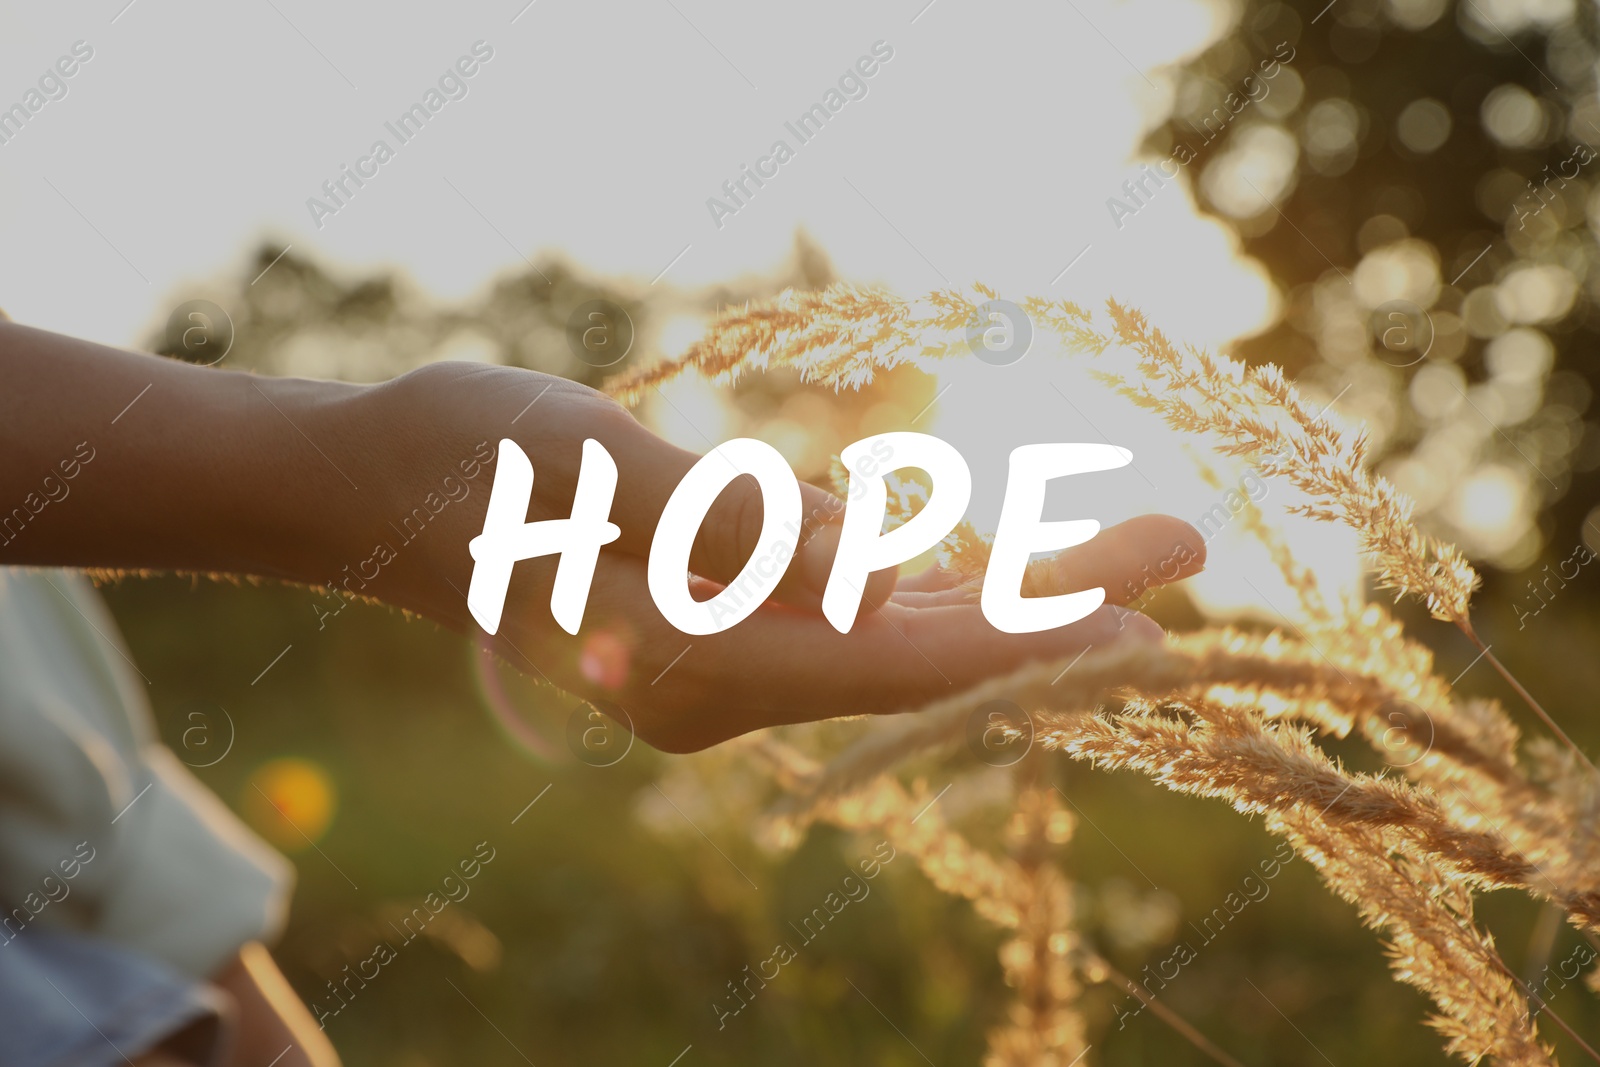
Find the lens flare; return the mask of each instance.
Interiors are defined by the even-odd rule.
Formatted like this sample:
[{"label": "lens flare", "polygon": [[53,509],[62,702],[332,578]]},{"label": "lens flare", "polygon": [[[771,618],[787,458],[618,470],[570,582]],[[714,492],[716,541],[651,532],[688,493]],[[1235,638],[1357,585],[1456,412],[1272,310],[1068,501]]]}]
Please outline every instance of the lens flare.
[{"label": "lens flare", "polygon": [[493,721],[518,750],[544,765],[554,764],[558,750],[554,741],[518,710],[518,704],[508,691],[496,657],[484,641],[472,646],[473,667],[480,696]]},{"label": "lens flare", "polygon": [[586,638],[579,659],[579,668],[584,677],[591,682],[613,691],[620,689],[628,680],[631,658],[631,643],[626,635],[610,629],[595,632]]}]

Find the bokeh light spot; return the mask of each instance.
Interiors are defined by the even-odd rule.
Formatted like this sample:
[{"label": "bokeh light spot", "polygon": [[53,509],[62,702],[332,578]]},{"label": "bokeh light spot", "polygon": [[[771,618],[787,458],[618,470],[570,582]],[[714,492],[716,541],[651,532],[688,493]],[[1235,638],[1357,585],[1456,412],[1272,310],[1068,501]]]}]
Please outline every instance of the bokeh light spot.
[{"label": "bokeh light spot", "polygon": [[1432,153],[1442,147],[1449,138],[1452,128],[1450,113],[1441,102],[1430,98],[1422,98],[1413,101],[1402,110],[1396,122],[1396,134],[1403,145],[1412,152],[1424,155]]},{"label": "bokeh light spot", "polygon": [[579,658],[579,669],[583,676],[592,683],[613,691],[621,688],[628,680],[631,661],[630,644],[624,637],[613,630],[606,629],[590,634],[585,640]]},{"label": "bokeh light spot", "polygon": [[299,851],[311,846],[323,837],[331,824],[337,805],[336,792],[330,775],[320,765],[303,758],[285,757],[263,764],[250,776],[243,795],[244,812],[251,825],[278,847],[286,851]]}]

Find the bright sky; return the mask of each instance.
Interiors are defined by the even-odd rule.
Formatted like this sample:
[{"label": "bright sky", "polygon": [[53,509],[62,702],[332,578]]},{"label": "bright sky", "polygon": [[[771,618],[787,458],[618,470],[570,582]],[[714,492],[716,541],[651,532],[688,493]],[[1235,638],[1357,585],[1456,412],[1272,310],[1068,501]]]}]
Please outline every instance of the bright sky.
[{"label": "bright sky", "polygon": [[[1040,294],[1095,305],[1110,294],[1138,304],[1176,337],[1213,346],[1261,325],[1273,300],[1260,268],[1239,258],[1231,234],[1196,211],[1185,187],[1170,181],[1117,226],[1106,202],[1138,175],[1137,146],[1173,93],[1162,66],[1196,52],[1223,29],[1208,0],[1070,0],[1061,4],[911,0],[874,4],[829,0],[784,10],[723,0],[637,0],[621,7],[556,0],[466,0],[446,5],[326,5],[304,0],[96,0],[87,4],[14,6],[0,35],[0,107],[35,106],[21,133],[0,126],[0,304],[21,321],[111,344],[136,345],[221,272],[238,272],[261,239],[357,272],[396,265],[444,299],[461,299],[546,250],[560,250],[588,270],[684,287],[719,282],[784,260],[798,228],[811,233],[848,281],[885,283],[906,296],[982,280],[1013,300]],[[1099,440],[1132,432],[1102,392],[1043,353],[1014,367],[942,371],[940,403],[919,426],[958,446],[978,475],[973,518],[997,511],[1009,447],[1023,440]],[[1091,476],[1070,488],[1106,522],[1153,509],[1193,518],[1215,501],[1181,456],[1141,446],[1135,475]],[[748,165],[772,175],[719,227],[706,203]],[[369,174],[336,213],[314,219],[307,203],[347,166]],[[822,131],[802,142],[789,126],[818,102],[838,107]],[[419,101],[438,110],[403,142],[388,126]],[[877,48],[870,78],[839,82]],[[773,176],[768,156],[779,139],[792,150]],[[393,158],[367,160],[381,138]]]},{"label": "bright sky", "polygon": [[[983,280],[1016,299],[1035,292],[1089,301],[1120,291],[1193,340],[1213,343],[1259,322],[1268,297],[1260,277],[1235,258],[1226,231],[1200,218],[1174,182],[1118,230],[1105,205],[1129,176],[1142,125],[1171,90],[1155,67],[1194,50],[1218,30],[1205,0],[1076,0],[1058,5],[911,0],[869,5],[834,0],[786,10],[714,0],[644,0],[616,7],[559,0],[503,0],[377,7],[268,0],[222,5],[189,0],[98,0],[83,4],[14,6],[0,35],[0,108],[19,102],[79,40],[94,52],[67,80],[0,149],[0,303],[22,321],[121,345],[138,341],[206,278],[233,269],[262,237],[355,269],[397,264],[443,297],[461,297],[545,249],[560,249],[589,269],[687,285],[717,281],[780,261],[803,226],[829,251],[845,278],[884,282],[907,294]],[[480,40],[493,53],[407,144],[386,129]],[[807,144],[786,129],[880,41],[894,53]],[[784,139],[794,155],[719,229],[705,202]],[[305,202],[384,139],[395,152],[339,212],[315,223]]]}]

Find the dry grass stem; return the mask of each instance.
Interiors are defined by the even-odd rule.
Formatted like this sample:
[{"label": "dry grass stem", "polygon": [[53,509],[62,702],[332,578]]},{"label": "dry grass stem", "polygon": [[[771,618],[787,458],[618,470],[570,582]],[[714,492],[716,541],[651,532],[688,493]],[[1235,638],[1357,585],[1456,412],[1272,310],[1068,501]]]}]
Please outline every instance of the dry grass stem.
[{"label": "dry grass stem", "polygon": [[[908,714],[861,724],[847,745],[806,747],[764,735],[746,748],[782,789],[763,826],[772,841],[792,847],[815,821],[880,833],[915,862],[940,890],[964,899],[1007,934],[999,958],[1015,1000],[990,1035],[990,1067],[1065,1066],[1090,1050],[1080,991],[1119,976],[1073,924],[1071,884],[1058,861],[1074,820],[1057,805],[1043,768],[1057,753],[1104,768],[1134,770],[1175,791],[1220,799],[1284,837],[1385,942],[1394,976],[1429,996],[1446,1049],[1468,1063],[1553,1064],[1534,1022],[1527,988],[1507,967],[1473,913],[1476,893],[1507,888],[1553,903],[1591,940],[1600,945],[1600,772],[1482,643],[1481,648],[1556,737],[1525,740],[1500,705],[1459,692],[1437,672],[1432,654],[1381,605],[1329,599],[1292,532],[1251,503],[1239,528],[1259,540],[1299,605],[1304,628],[1290,634],[1213,625],[1151,644],[1120,642],[1055,662],[1036,662]],[[1468,610],[1478,574],[1457,549],[1417,530],[1410,502],[1370,469],[1366,438],[1302,396],[1274,366],[1252,366],[1171,342],[1138,312],[1111,302],[1104,325],[1072,303],[1030,299],[1022,304],[1035,323],[1093,357],[1107,386],[1160,416],[1215,488],[1226,484],[1220,471],[1241,459],[1298,490],[1298,513],[1354,528],[1377,585],[1415,596],[1477,641]],[[782,365],[831,388],[857,387],[891,366],[968,356],[964,334],[988,288],[906,302],[878,290],[839,286],[730,309],[681,358],[622,377],[611,390],[627,401],[689,368],[719,382]],[[985,851],[951,828],[934,791],[900,781],[910,760],[959,779],[974,712],[992,699],[1015,702],[1032,720],[1012,730],[1015,744],[1034,746],[1012,770],[1011,812],[999,851]],[[988,541],[965,524],[945,540],[944,565],[975,587],[987,561]],[[1025,590],[1039,596],[1082,585],[1052,560],[1030,565]],[[1351,770],[1324,750],[1328,738],[1360,737],[1377,757],[1370,771]],[[1155,1012],[1218,1063],[1235,1063],[1163,1004]],[[923,490],[907,481],[892,493],[898,515],[915,507]],[[1540,1014],[1600,1059],[1562,1017],[1541,1002]],[[797,726],[785,738],[819,737]]]}]

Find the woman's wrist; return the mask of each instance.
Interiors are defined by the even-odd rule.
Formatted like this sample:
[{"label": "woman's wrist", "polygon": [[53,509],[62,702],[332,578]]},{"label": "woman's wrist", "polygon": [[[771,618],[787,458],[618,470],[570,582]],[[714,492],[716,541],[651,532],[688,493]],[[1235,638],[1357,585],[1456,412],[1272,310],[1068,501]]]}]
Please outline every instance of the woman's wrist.
[{"label": "woman's wrist", "polygon": [[344,387],[328,393],[287,384],[288,400],[305,414],[310,430],[333,447],[324,447],[328,477],[294,509],[294,531],[285,541],[303,548],[287,552],[288,572],[276,576],[327,588],[341,594],[381,600],[461,630],[471,624],[464,602],[472,565],[466,545],[481,526],[493,475],[494,443],[458,427],[450,405],[440,403],[440,390],[449,377],[436,373],[431,376],[404,377],[372,386]]},{"label": "woman's wrist", "polygon": [[321,559],[338,541],[338,524],[359,512],[357,485],[338,472],[355,464],[349,453],[360,441],[343,429],[342,411],[366,388],[340,383],[265,378],[128,352],[7,323],[0,325],[0,376],[9,386],[0,396],[0,439],[8,461],[0,477],[0,547],[0,563],[106,569],[184,570],[320,581]]},{"label": "woman's wrist", "polygon": [[241,551],[240,568],[254,574],[310,585],[328,584],[340,570],[341,561],[359,546],[372,513],[378,510],[388,491],[386,469],[373,459],[385,450],[366,414],[376,387],[329,381],[233,374],[217,384],[228,398],[218,408],[239,413],[239,445],[247,453],[219,466],[211,473],[230,484],[220,488],[225,498],[232,498],[242,519],[224,532]]}]

